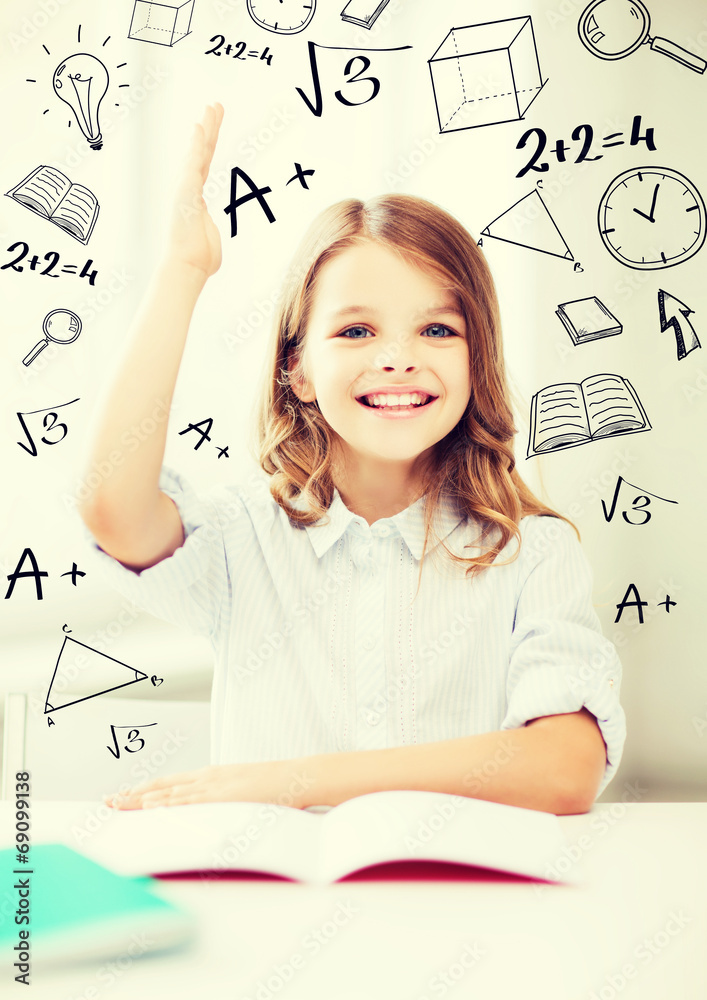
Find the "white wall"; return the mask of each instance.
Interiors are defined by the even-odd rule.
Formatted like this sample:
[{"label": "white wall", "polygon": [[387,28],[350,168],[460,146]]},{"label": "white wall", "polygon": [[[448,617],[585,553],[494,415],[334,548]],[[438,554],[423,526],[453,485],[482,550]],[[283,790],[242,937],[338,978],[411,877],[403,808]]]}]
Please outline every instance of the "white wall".
[{"label": "white wall", "polygon": [[[165,458],[201,488],[246,477],[251,467],[247,430],[263,362],[269,309],[298,237],[315,213],[337,199],[396,190],[428,197],[454,213],[477,237],[485,226],[542,180],[544,199],[582,271],[566,260],[489,239],[483,240],[501,300],[508,367],[517,402],[518,462],[522,476],[551,504],[574,518],[595,571],[595,602],[606,633],[620,645],[629,733],[623,765],[604,798],[620,797],[625,781],[641,780],[649,798],[704,798],[707,787],[707,684],[702,653],[704,441],[707,407],[707,368],[702,347],[678,362],[673,332],[660,333],[656,295],[662,287],[689,305],[697,335],[707,345],[706,249],[675,268],[632,270],[608,255],[597,232],[597,205],[611,179],[633,166],[664,166],[679,171],[707,194],[703,114],[707,78],[646,47],[621,61],[601,61],[581,46],[576,29],[584,3],[505,0],[427,4],[393,0],[371,32],[346,24],[338,17],[341,4],[322,3],[307,31],[289,38],[266,32],[249,20],[243,3],[196,0],[191,35],[169,48],[127,39],[131,3],[7,1],[1,13],[3,192],[40,164],[52,164],[96,192],[102,208],[87,248],[7,198],[0,204],[0,265],[9,261],[9,244],[24,239],[34,255],[58,249],[63,265],[92,257],[100,273],[94,289],[76,276],[0,270],[4,324],[0,366],[3,490],[0,512],[0,556],[3,578],[13,571],[24,548],[30,546],[48,575],[40,603],[31,580],[19,581],[11,599],[0,603],[1,690],[44,688],[66,623],[87,640],[119,615],[122,600],[91,575],[74,587],[59,575],[81,560],[81,533],[65,502],[77,486],[93,409],[107,382],[158,253],[175,179],[191,126],[207,100],[221,100],[227,111],[206,197],[223,236],[224,263],[199,302],[179,379]],[[439,135],[427,61],[452,27],[531,14],[545,85],[523,120]],[[653,430],[526,460],[528,413],[532,394],[555,381],[577,381],[603,370],[629,377],[647,411]],[[102,56],[112,78],[103,110],[110,127],[101,152],[90,152],[51,89],[51,73],[61,58],[82,48]],[[208,695],[209,659],[207,646],[144,615],[115,633],[110,654],[138,666],[179,650],[175,666],[184,692]],[[382,92],[371,103],[349,109],[334,99],[345,55],[318,50],[325,105],[322,118],[313,117],[294,87],[312,91],[306,43],[310,39],[327,46],[412,47],[406,51],[372,56]],[[559,303],[596,294],[623,322],[623,334],[574,348],[554,312]],[[697,0],[676,0],[669,7],[652,2],[653,32],[707,58],[707,17]],[[18,414],[75,398],[66,440],[31,457],[19,447]],[[20,360],[39,337],[44,314],[61,304],[87,317],[80,340],[27,370]],[[241,210],[238,236],[231,239],[226,215],[230,167],[237,164],[273,191],[269,198],[278,220],[270,226],[256,207]],[[617,514],[607,524],[599,501],[610,501],[618,477],[679,504],[652,504],[649,524],[631,527]],[[532,147],[516,150],[518,139],[531,126],[546,130],[549,172],[516,178]],[[229,445],[231,461],[222,461],[177,432],[189,422],[214,417],[214,440]],[[602,137],[620,131],[626,141],[636,114],[655,132],[656,152],[627,144],[601,149]],[[204,54],[218,32],[254,51],[269,46],[274,62]],[[632,582],[649,603],[643,626],[630,607],[615,625],[618,603]],[[573,163],[581,144],[569,138],[576,125],[594,126],[593,162]],[[291,183],[295,160],[316,171],[308,192]],[[563,165],[549,152],[558,137],[571,146]],[[669,594],[677,603],[668,614],[657,604]],[[347,85],[352,99],[367,92],[363,83]]]}]

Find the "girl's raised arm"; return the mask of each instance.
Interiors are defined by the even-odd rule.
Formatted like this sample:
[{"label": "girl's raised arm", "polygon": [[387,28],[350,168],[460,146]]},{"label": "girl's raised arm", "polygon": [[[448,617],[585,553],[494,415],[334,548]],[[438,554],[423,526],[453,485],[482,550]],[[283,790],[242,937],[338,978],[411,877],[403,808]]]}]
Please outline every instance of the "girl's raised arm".
[{"label": "girl's raised arm", "polygon": [[[196,126],[178,192],[166,249],[131,330],[125,354],[96,417],[96,426],[85,479],[97,471],[102,480],[79,505],[80,515],[102,549],[132,569],[144,569],[171,555],[185,540],[178,508],[158,487],[165,446],[168,415],[193,309],[208,277],[217,271],[221,262],[221,245],[218,231],[205,206],[203,192],[223,115],[221,104],[207,107],[202,123]],[[153,432],[136,434],[135,429],[156,426]]]}]

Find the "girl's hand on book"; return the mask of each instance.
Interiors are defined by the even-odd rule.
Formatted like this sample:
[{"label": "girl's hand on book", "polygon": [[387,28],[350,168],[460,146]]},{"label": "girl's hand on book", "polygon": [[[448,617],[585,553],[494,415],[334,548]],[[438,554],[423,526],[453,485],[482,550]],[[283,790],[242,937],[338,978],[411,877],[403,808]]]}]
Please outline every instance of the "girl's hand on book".
[{"label": "girl's hand on book", "polygon": [[208,105],[201,123],[195,125],[190,148],[177,193],[168,245],[168,257],[196,268],[207,278],[218,270],[222,260],[220,235],[216,226],[209,214],[203,196],[203,189],[207,179],[224,111],[222,104]]},{"label": "girl's hand on book", "polygon": [[241,764],[216,765],[159,778],[121,793],[104,796],[104,801],[113,808],[132,809],[211,802],[235,801],[248,802],[264,802],[300,808],[306,807],[305,796],[313,780],[302,773],[302,760],[284,760]]}]

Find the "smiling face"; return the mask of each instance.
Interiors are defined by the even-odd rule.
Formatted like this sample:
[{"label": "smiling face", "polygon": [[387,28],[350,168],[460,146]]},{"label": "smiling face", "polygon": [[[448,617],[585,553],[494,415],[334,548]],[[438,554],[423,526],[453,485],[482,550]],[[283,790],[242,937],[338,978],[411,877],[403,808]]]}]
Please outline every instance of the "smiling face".
[{"label": "smiling face", "polygon": [[303,360],[305,379],[292,386],[303,402],[317,402],[326,421],[335,432],[342,457],[408,465],[429,455],[433,446],[455,427],[466,409],[471,390],[466,324],[455,293],[438,278],[414,265],[381,243],[366,241],[339,252],[322,266],[317,276],[306,330]]}]

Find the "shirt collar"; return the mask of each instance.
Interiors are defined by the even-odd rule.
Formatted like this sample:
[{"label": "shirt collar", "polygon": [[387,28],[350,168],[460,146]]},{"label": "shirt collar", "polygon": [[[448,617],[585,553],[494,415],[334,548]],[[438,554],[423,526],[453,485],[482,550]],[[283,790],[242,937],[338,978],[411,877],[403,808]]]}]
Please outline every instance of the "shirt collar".
[{"label": "shirt collar", "polygon": [[[333,499],[326,516],[305,528],[318,559],[326,552],[349,530],[360,535],[375,534],[375,526],[384,524],[395,527],[406,543],[413,557],[419,561],[422,557],[424,537],[424,496],[399,513],[389,518],[378,520],[373,526],[369,526],[364,519],[347,508],[335,487]],[[432,528],[436,531],[436,538],[429,537],[428,551],[432,550],[454,530],[463,518],[456,503],[452,498],[441,497]]]}]

